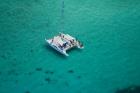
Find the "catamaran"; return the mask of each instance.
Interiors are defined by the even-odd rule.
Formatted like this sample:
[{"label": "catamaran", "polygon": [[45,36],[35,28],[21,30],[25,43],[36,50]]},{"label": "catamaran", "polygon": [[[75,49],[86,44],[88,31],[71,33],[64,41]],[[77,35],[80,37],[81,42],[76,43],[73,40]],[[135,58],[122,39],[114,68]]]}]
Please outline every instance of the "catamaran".
[{"label": "catamaran", "polygon": [[52,37],[54,38],[48,39],[45,38],[46,42],[53,48],[62,54],[66,56],[69,56],[66,51],[72,48],[76,47],[80,49],[83,49],[84,47],[82,43],[80,41],[73,37],[68,34],[65,34],[60,32],[59,35]]}]

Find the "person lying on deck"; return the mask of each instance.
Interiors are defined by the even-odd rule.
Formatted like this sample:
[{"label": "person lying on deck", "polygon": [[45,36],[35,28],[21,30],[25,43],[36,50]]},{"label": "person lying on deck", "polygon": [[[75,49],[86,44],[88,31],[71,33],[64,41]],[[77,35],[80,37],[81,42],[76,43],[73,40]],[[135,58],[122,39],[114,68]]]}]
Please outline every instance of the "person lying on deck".
[{"label": "person lying on deck", "polygon": [[68,42],[65,42],[63,45],[64,48],[67,46]]},{"label": "person lying on deck", "polygon": [[74,39],[70,40],[69,40],[72,45],[74,45]]}]

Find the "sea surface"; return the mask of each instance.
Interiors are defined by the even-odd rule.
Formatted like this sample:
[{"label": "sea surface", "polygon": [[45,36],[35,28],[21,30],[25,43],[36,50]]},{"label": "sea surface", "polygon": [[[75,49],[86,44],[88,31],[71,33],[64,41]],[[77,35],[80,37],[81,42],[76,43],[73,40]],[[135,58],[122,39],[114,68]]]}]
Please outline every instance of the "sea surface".
[{"label": "sea surface", "polygon": [[[140,0],[0,0],[0,93],[115,93],[119,89],[125,88],[134,85],[140,85]],[[64,56],[54,50],[45,43],[45,38],[49,39],[58,34],[60,32],[67,33],[77,38],[83,42],[85,48],[83,50],[73,49],[68,51],[69,57]]]}]

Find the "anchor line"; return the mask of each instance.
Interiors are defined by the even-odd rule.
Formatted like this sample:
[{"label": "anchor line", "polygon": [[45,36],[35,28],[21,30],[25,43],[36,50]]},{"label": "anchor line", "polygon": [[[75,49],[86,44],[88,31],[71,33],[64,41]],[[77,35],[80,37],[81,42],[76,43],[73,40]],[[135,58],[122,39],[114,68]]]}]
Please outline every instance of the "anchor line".
[{"label": "anchor line", "polygon": [[63,32],[64,30],[64,23],[65,25],[64,20],[64,12],[65,4],[64,0],[62,0],[62,1],[61,5],[62,3],[61,8],[61,17],[60,15],[61,19],[60,17],[61,25],[60,23],[61,26],[60,31]]}]

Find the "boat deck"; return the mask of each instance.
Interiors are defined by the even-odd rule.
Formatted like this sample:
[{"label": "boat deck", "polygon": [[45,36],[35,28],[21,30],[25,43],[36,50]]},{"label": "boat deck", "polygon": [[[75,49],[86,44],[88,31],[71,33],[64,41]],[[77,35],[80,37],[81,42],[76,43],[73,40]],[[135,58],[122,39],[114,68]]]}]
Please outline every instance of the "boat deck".
[{"label": "boat deck", "polygon": [[75,47],[82,49],[84,47],[81,47],[80,43],[78,42],[80,41],[78,41],[73,37],[67,34],[60,33],[58,36],[54,36],[53,38],[46,40],[49,44],[51,46],[55,49],[63,54],[68,55],[66,52],[68,50]]}]

